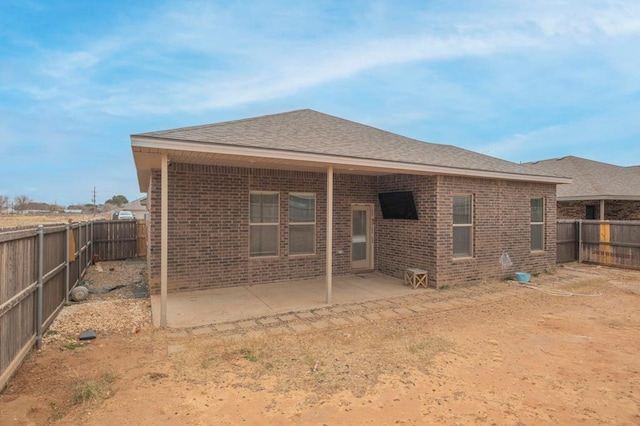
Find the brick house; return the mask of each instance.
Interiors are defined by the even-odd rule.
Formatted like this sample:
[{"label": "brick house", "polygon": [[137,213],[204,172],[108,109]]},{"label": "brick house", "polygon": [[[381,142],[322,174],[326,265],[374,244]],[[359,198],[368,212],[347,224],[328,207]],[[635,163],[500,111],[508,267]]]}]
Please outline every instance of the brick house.
[{"label": "brick house", "polygon": [[573,183],[558,185],[557,198],[557,213],[558,219],[607,220],[640,220],[640,166],[624,167],[573,156],[538,161],[524,164],[548,173],[571,177]]},{"label": "brick house", "polygon": [[[132,147],[141,191],[148,194],[148,254],[150,285],[152,293],[285,281],[326,276],[327,300],[331,299],[331,276],[373,271],[399,278],[407,267],[427,269],[429,285],[452,285],[503,277],[517,270],[536,272],[555,269],[556,247],[556,184],[571,180],[456,147],[423,142],[311,110],[300,110],[236,121],[132,135]],[[506,253],[514,265],[506,268],[499,263]]]}]

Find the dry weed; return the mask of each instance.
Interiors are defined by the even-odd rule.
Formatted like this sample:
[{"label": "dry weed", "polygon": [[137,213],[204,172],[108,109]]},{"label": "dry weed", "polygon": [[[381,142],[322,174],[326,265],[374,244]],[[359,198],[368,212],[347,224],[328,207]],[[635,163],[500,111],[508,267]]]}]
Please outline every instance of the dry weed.
[{"label": "dry weed", "polygon": [[98,403],[112,395],[111,386],[117,378],[117,376],[112,370],[105,370],[99,378],[94,380],[87,380],[85,379],[76,381],[72,386],[72,395],[71,400],[73,405],[76,405],[90,403]]},{"label": "dry weed", "polygon": [[380,381],[381,376],[395,374],[408,378],[415,369],[425,372],[436,355],[450,348],[451,344],[443,339],[415,328],[405,319],[290,335],[266,336],[234,340],[222,339],[218,341],[203,343],[195,343],[191,349],[174,358],[174,368],[183,380],[200,383],[215,383],[227,374],[234,374],[237,379],[236,386],[251,387],[269,377],[276,378],[274,391],[281,393],[299,390],[311,392],[318,401],[346,390],[361,398]]},{"label": "dry weed", "polygon": [[83,407],[87,406],[93,408],[97,406],[103,401],[113,396],[112,384],[117,380],[118,376],[112,369],[106,369],[96,379],[82,378],[78,378],[71,383],[68,390],[69,394],[68,404],[59,406],[54,402],[48,403],[54,412],[48,419],[48,423],[55,423],[63,419],[66,415],[77,407]]}]

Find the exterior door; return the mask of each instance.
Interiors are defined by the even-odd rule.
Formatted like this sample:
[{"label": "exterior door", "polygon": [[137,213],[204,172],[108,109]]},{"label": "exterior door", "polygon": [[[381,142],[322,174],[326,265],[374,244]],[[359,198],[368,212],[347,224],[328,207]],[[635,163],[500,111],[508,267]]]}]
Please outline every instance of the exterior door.
[{"label": "exterior door", "polygon": [[372,234],[372,206],[368,205],[353,205],[351,209],[351,265],[352,269],[373,269],[373,244],[371,236]]}]

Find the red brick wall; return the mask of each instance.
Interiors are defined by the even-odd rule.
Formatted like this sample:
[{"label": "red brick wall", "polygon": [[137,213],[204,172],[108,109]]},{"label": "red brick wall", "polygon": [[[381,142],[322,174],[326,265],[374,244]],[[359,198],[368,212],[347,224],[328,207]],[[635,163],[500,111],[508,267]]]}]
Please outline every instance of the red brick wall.
[{"label": "red brick wall", "polygon": [[[326,175],[321,173],[297,172],[266,170],[246,169],[246,173],[250,176],[248,184],[244,191],[245,200],[234,214],[241,217],[244,224],[248,223],[249,191],[275,191],[280,193],[280,243],[278,257],[248,257],[248,226],[241,249],[246,255],[242,262],[248,262],[248,276],[245,283],[258,284],[258,283],[312,278],[325,275],[326,231]],[[288,249],[289,227],[288,228],[289,212],[288,196],[289,192],[299,192],[316,193],[316,255],[307,255],[289,256]]]},{"label": "red brick wall", "polygon": [[[448,176],[439,176],[437,182],[438,225],[437,230],[437,265],[435,277],[439,285],[453,285],[476,281],[480,279],[497,279],[512,275],[516,271],[535,273],[554,270],[556,261],[556,226],[555,185],[510,181],[490,180]],[[474,255],[470,258],[453,259],[452,224],[452,209],[453,195],[460,193],[472,193],[474,202]],[[530,198],[544,197],[545,201],[545,250],[541,252],[530,252]],[[507,253],[514,266],[505,270],[500,265],[500,258],[503,253]]]},{"label": "red brick wall", "polygon": [[379,192],[412,191],[418,214],[418,220],[392,219],[382,219],[382,214],[378,201],[376,205],[376,216],[381,219],[377,220],[376,232],[377,241],[376,248],[376,256],[379,272],[396,277],[402,278],[405,269],[412,267],[424,269],[429,272],[429,281],[435,284],[436,252],[436,210],[435,186],[436,178],[432,176],[398,175],[391,175],[378,177],[378,186]]},{"label": "red brick wall", "polygon": [[[605,220],[640,220],[640,200],[605,200]],[[578,201],[558,201],[558,212],[557,214],[559,219],[586,219],[586,205],[595,205],[596,219],[599,219],[600,213],[600,200],[580,200]]]},{"label": "red brick wall", "polygon": [[[169,167],[169,215],[168,291],[197,289],[233,285],[249,280],[249,272],[247,267],[248,251],[248,199],[249,175],[242,169],[171,163]],[[160,194],[161,188],[160,171],[154,171],[152,175],[151,190],[148,195],[150,218],[149,273],[151,292],[159,292],[160,260]]]},{"label": "red brick wall", "polygon": [[[172,163],[169,168],[169,240],[168,291],[190,290],[311,278],[325,276],[326,242],[326,174],[320,173],[233,168]],[[350,273],[350,203],[375,203],[375,176],[338,175],[334,176],[334,274],[339,275]],[[279,255],[270,257],[249,257],[249,191],[275,191],[280,193],[280,224]],[[316,193],[316,254],[289,256],[288,251],[288,196],[290,192]],[[151,292],[159,293],[160,260],[160,171],[153,171],[149,193],[149,271]]]},{"label": "red brick wall", "polygon": [[[375,233],[376,225],[379,215],[375,213],[375,207],[377,203],[376,176],[371,176],[336,174],[334,178],[333,221],[334,226],[333,235],[333,272],[337,275],[351,274],[351,204],[366,204],[374,207],[373,228],[373,235],[374,251],[377,246]],[[374,255],[375,263],[378,257]]]},{"label": "red brick wall", "polygon": [[[393,175],[380,177],[336,174],[334,178],[333,272],[337,275],[351,274],[350,258],[351,204],[374,205],[373,229],[375,270],[399,278],[407,267],[418,267],[428,270],[430,284],[452,285],[485,279],[498,278],[520,270],[534,273],[553,269],[555,265],[555,185],[440,176]],[[325,275],[326,241],[326,173],[262,170],[172,163],[169,167],[169,242],[168,291],[189,290],[320,277]],[[278,191],[280,196],[279,256],[259,258],[249,258],[249,232],[248,215],[250,191]],[[289,192],[311,192],[316,194],[316,251],[314,255],[288,256],[288,196]],[[474,193],[474,257],[470,259],[452,259],[452,196],[456,193]],[[149,188],[149,271],[151,292],[159,292],[160,250],[160,171],[153,171]],[[377,193],[402,190],[412,190],[418,211],[419,221],[382,219]],[[540,253],[530,253],[530,197],[546,197],[546,249]],[[505,271],[499,267],[499,257],[504,252],[508,253],[515,266]]]},{"label": "red brick wall", "polygon": [[605,203],[605,220],[640,220],[640,200],[607,200]]},{"label": "red brick wall", "polygon": [[595,206],[596,219],[598,219],[600,215],[600,200],[586,200],[584,201],[558,201],[557,206],[557,215],[559,219],[586,219],[586,206],[591,205]]}]

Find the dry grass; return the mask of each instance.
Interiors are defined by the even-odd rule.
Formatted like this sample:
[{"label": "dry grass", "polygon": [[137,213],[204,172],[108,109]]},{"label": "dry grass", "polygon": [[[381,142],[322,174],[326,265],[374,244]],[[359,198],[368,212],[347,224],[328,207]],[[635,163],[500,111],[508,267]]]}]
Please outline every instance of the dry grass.
[{"label": "dry grass", "polygon": [[[2,410],[15,424],[44,424],[61,419],[64,424],[146,424],[150,422],[180,424],[238,423],[255,424],[334,424],[473,424],[606,423],[637,424],[638,381],[631,380],[640,368],[638,362],[639,299],[617,290],[623,281],[631,288],[640,288],[640,273],[578,264],[552,275],[541,274],[531,281],[539,288],[591,293],[603,290],[600,297],[555,297],[505,282],[483,285],[478,293],[449,291],[436,294],[433,306],[402,319],[354,322],[340,326],[332,319],[363,317],[367,308],[323,316],[327,328],[294,333],[303,324],[321,324],[294,318],[286,329],[283,324],[220,331],[198,329],[197,333],[144,329],[141,333],[105,336],[87,347],[62,352],[53,346],[36,354],[22,368],[7,391],[0,395]],[[500,299],[481,299],[462,308],[438,308],[449,292],[457,298],[493,293],[493,289],[510,292]],[[118,378],[111,386],[97,386],[106,367],[118,372]],[[151,396],[155,404],[144,404]]]},{"label": "dry grass", "polygon": [[63,418],[72,410],[78,406],[85,406],[90,408],[94,408],[114,394],[112,387],[113,383],[117,380],[118,376],[112,369],[106,369],[96,379],[79,378],[73,381],[70,385],[68,391],[70,395],[68,404],[59,407],[55,402],[50,402],[50,407],[54,412],[48,419],[49,424],[55,423]]},{"label": "dry grass", "polygon": [[293,335],[288,334],[238,340],[221,340],[202,344],[174,357],[174,367],[181,379],[190,382],[204,383],[215,382],[229,373],[238,375],[236,386],[251,388],[258,386],[269,378],[275,379],[275,391],[282,392],[301,390],[312,393],[319,400],[348,389],[355,397],[361,397],[380,382],[382,375],[397,374],[409,379],[413,368],[426,372],[435,356],[451,347],[450,343],[443,339],[415,329],[406,321],[398,320],[347,328],[312,332]]},{"label": "dry grass", "polygon": [[601,294],[606,291],[610,285],[607,279],[603,277],[597,277],[591,279],[577,282],[573,282],[559,285],[557,288],[569,292],[582,295]]},{"label": "dry grass", "polygon": [[87,221],[101,218],[102,216],[70,214],[32,215],[10,214],[2,214],[0,217],[0,229],[4,229],[18,227],[43,225],[56,224],[67,224],[70,219],[73,223]]},{"label": "dry grass", "polygon": [[111,387],[117,378],[117,376],[112,370],[105,370],[100,377],[94,380],[77,380],[72,386],[72,395],[71,400],[73,405],[92,403],[96,404],[108,398],[112,395]]}]

